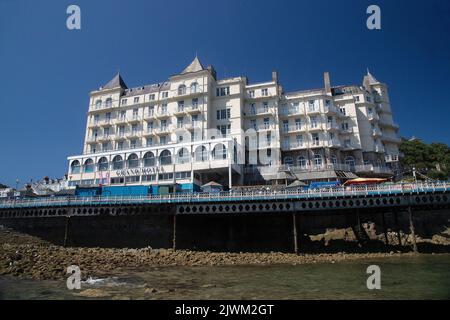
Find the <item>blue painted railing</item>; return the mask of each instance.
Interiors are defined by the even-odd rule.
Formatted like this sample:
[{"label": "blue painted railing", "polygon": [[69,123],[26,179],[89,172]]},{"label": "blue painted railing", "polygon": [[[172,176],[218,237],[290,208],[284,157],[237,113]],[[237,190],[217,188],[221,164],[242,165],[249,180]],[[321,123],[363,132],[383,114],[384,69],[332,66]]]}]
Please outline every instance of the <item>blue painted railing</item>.
[{"label": "blue painted railing", "polygon": [[262,191],[240,192],[233,191],[216,193],[194,193],[178,194],[135,196],[106,196],[84,197],[51,197],[32,199],[17,199],[0,201],[0,208],[23,208],[88,205],[109,205],[132,204],[162,204],[185,203],[208,202],[233,202],[267,200],[282,200],[303,199],[332,197],[336,198],[352,196],[391,195],[398,195],[424,193],[445,192],[450,192],[450,183],[444,182],[436,183],[409,183],[344,187],[308,190],[282,191]]}]

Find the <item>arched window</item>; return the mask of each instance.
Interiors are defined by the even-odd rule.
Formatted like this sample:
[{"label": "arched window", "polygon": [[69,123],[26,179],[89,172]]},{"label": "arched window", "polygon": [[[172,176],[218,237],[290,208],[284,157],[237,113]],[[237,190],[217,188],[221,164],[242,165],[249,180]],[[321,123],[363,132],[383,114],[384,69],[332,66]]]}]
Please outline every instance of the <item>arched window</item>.
[{"label": "arched window", "polygon": [[144,162],[144,167],[148,167],[155,166],[155,157],[153,153],[151,152],[147,152],[144,156],[143,158]]},{"label": "arched window", "polygon": [[225,145],[221,144],[217,144],[214,148],[212,152],[212,158],[218,160],[225,159],[227,158],[227,154]]},{"label": "arched window", "polygon": [[190,92],[192,93],[196,93],[198,90],[198,84],[197,82],[193,82],[192,84],[191,82],[190,88]]},{"label": "arched window", "polygon": [[107,98],[105,102],[105,107],[108,108],[112,106],[112,98]]},{"label": "arched window", "polygon": [[307,166],[307,162],[304,156],[299,156],[297,159],[297,166],[303,168],[305,168]]},{"label": "arched window", "polygon": [[355,168],[356,162],[355,163],[355,158],[352,156],[347,156],[345,159],[345,163],[350,169],[352,172]]},{"label": "arched window", "polygon": [[188,163],[190,160],[189,152],[186,148],[182,148],[178,151],[177,156],[177,162],[180,164]]},{"label": "arched window", "polygon": [[116,170],[124,169],[123,168],[123,160],[121,156],[119,155],[118,155],[114,157],[112,161],[113,165],[113,169]]},{"label": "arched window", "polygon": [[94,163],[92,159],[91,158],[87,158],[89,159],[85,160],[84,165],[84,171],[85,173],[89,173],[94,172]]},{"label": "arched window", "polygon": [[284,164],[288,166],[293,166],[294,162],[292,157],[288,156],[290,157],[285,157],[284,160]]},{"label": "arched window", "polygon": [[183,84],[179,86],[178,89],[178,95],[182,95],[186,94],[186,86]]},{"label": "arched window", "polygon": [[96,110],[97,109],[101,108],[102,102],[101,98],[100,100],[99,98],[97,101],[96,99],[95,106]]},{"label": "arched window", "polygon": [[108,169],[108,161],[106,157],[101,157],[98,162],[98,171],[107,171]]},{"label": "arched window", "polygon": [[161,166],[162,165],[168,165],[172,164],[172,156],[170,151],[168,150],[163,150],[160,155],[159,157]]},{"label": "arched window", "polygon": [[134,153],[128,156],[127,167],[130,168],[137,168],[139,165],[139,160],[138,156]]},{"label": "arched window", "polygon": [[78,160],[74,160],[71,164],[71,173],[76,174],[80,173],[80,162]]},{"label": "arched window", "polygon": [[314,165],[315,167],[319,167],[322,166],[322,156],[320,154],[316,154],[315,156],[314,154]]},{"label": "arched window", "polygon": [[204,146],[199,146],[195,151],[195,161],[199,162],[203,162],[207,160],[208,157],[206,147]]}]

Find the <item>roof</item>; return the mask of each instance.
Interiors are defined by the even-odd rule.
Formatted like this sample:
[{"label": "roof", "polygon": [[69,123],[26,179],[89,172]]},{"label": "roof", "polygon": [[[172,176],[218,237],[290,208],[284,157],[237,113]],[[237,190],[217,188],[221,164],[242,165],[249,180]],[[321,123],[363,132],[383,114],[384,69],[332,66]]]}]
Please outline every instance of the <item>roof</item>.
[{"label": "roof", "polygon": [[101,87],[101,90],[111,89],[118,88],[122,88],[126,89],[127,87],[119,72],[114,76],[114,78],[110,80],[107,84]]},{"label": "roof", "polygon": [[182,74],[190,73],[205,70],[203,66],[199,60],[197,56],[194,59],[181,73]]},{"label": "roof", "polygon": [[201,186],[204,187],[210,186],[217,187],[222,187],[222,185],[216,182],[212,181],[208,183],[207,183]]},{"label": "roof", "polygon": [[307,184],[301,181],[297,180],[295,180],[295,181],[287,186],[287,188],[291,188],[302,187],[307,186]]}]

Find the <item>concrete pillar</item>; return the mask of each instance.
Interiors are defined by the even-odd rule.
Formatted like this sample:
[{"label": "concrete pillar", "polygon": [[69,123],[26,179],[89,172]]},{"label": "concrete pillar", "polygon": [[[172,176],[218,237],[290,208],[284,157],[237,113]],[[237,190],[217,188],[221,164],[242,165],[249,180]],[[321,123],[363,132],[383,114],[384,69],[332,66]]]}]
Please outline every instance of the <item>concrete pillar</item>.
[{"label": "concrete pillar", "polygon": [[418,253],[418,250],[416,240],[415,231],[413,221],[413,216],[412,211],[410,205],[408,208],[409,217],[410,229],[412,239],[413,249],[414,253]]},{"label": "concrete pillar", "polygon": [[177,219],[176,212],[173,216],[173,231],[172,246],[173,250],[176,250],[176,233]]},{"label": "concrete pillar", "polygon": [[398,222],[398,211],[396,210],[393,211],[395,222],[395,224],[397,232],[399,246],[402,246],[400,230]]},{"label": "concrete pillar", "polygon": [[68,243],[69,234],[70,222],[70,214],[69,212],[66,216],[65,227],[64,241],[63,246],[66,247]]},{"label": "concrete pillar", "polygon": [[389,244],[387,230],[385,219],[385,214],[383,210],[382,215],[382,222],[383,230],[385,238],[385,245],[388,246]]},{"label": "concrete pillar", "polygon": [[296,218],[296,214],[295,211],[292,215],[293,229],[293,233],[294,249],[294,253],[297,254],[298,254],[298,243],[297,226]]}]

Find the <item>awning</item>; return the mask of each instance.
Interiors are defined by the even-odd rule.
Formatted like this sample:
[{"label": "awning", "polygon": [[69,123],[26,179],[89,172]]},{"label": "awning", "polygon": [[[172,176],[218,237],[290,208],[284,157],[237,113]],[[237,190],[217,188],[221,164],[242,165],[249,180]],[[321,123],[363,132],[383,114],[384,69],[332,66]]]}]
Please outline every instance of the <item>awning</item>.
[{"label": "awning", "polygon": [[377,178],[358,178],[350,180],[349,180],[344,183],[345,186],[352,185],[360,185],[373,184],[377,184],[382,183],[387,181],[387,179]]}]

